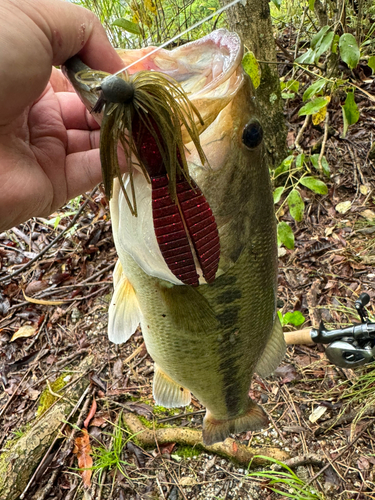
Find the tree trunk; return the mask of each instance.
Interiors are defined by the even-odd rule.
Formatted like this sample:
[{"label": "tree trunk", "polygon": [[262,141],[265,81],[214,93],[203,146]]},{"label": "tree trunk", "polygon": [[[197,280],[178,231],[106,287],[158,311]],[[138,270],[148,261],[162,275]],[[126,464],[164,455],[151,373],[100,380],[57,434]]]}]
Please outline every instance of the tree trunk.
[{"label": "tree trunk", "polygon": [[[276,168],[287,155],[286,146],[286,130],[283,112],[283,108],[277,64],[260,63],[261,69],[261,82],[256,91],[256,95],[262,115],[261,120],[264,131],[265,142],[271,167]],[[275,63],[277,59],[268,0],[247,0],[246,7],[239,3],[226,11],[229,28],[239,34],[246,48],[252,51],[258,60]],[[223,5],[228,4],[230,0],[220,0]]]}]

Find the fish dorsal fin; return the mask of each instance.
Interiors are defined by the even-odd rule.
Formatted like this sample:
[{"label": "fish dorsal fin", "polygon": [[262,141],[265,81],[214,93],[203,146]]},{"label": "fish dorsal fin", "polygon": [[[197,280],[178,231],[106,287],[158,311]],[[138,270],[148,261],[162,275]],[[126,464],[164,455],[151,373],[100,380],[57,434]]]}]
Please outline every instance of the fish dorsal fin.
[{"label": "fish dorsal fin", "polygon": [[286,347],[284,336],[281,324],[278,315],[276,315],[272,332],[271,336],[267,343],[262,355],[259,361],[256,366],[255,371],[257,374],[263,377],[269,376],[279,365],[285,355]]},{"label": "fish dorsal fin", "polygon": [[109,340],[117,344],[125,343],[136,330],[141,320],[142,315],[136,295],[133,287],[122,271],[122,266],[118,260],[114,273],[114,292],[109,309],[108,332]]},{"label": "fish dorsal fin", "polygon": [[157,404],[168,408],[187,406],[191,400],[191,392],[178,384],[166,374],[155,364],[155,370],[153,382],[153,395]]}]

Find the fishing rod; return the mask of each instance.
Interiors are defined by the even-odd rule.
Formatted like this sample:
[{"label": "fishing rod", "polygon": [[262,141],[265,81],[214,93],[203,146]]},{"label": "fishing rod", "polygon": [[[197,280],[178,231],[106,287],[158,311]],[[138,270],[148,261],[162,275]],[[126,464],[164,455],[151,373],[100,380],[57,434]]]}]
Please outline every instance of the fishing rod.
[{"label": "fishing rod", "polygon": [[370,302],[370,296],[366,293],[362,293],[355,302],[355,307],[361,319],[361,323],[353,323],[350,327],[327,330],[322,320],[318,329],[305,329],[292,332],[285,332],[284,336],[287,344],[328,344],[325,353],[328,359],[337,366],[344,368],[353,368],[367,364],[375,361],[375,323],[371,323],[365,306]]}]

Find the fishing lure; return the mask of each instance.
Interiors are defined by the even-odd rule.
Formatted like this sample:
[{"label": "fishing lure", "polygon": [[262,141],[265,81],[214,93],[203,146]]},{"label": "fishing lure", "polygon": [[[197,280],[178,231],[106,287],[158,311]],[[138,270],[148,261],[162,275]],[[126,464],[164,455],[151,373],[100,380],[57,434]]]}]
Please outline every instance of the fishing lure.
[{"label": "fishing lure", "polygon": [[[98,98],[91,113],[102,114],[100,152],[103,178],[106,194],[109,200],[112,196],[114,178],[118,178],[127,203],[132,214],[137,217],[137,206],[133,178],[134,168],[140,168],[152,187],[152,209],[155,234],[162,255],[171,272],[184,284],[198,286],[200,273],[208,284],[215,279],[220,257],[220,247],[218,229],[210,207],[198,186],[190,176],[185,155],[182,126],[191,139],[203,165],[209,166],[199,140],[199,132],[196,122],[203,128],[204,123],[198,111],[179,84],[170,77],[155,71],[143,71],[130,75],[126,72],[115,75],[86,68],[74,73],[76,81],[87,86]],[[118,160],[118,143],[123,147],[130,177],[130,197],[124,186]],[[77,67],[77,57],[64,63],[67,69]]]}]

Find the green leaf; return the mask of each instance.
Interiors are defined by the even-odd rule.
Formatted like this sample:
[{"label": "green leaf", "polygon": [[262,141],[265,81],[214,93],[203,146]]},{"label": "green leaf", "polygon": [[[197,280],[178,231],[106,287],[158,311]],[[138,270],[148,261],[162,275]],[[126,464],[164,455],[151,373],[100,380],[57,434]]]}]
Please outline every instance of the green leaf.
[{"label": "green leaf", "polygon": [[282,91],[281,96],[284,99],[288,99],[293,98],[295,97],[295,93],[289,93],[283,92]]},{"label": "green leaf", "polygon": [[315,0],[309,0],[309,9],[312,11],[314,11]]},{"label": "green leaf", "polygon": [[328,189],[325,183],[311,176],[307,176],[300,179],[300,183],[314,192],[318,194],[320,194],[324,195],[328,193]]},{"label": "green leaf", "polygon": [[297,93],[299,89],[300,82],[296,80],[291,79],[286,82],[281,81],[281,90],[286,90]]},{"label": "green leaf", "polygon": [[344,33],[340,38],[339,43],[340,55],[343,61],[352,69],[356,67],[359,61],[360,57],[360,51],[355,38],[352,34],[348,33]]},{"label": "green leaf", "polygon": [[117,18],[111,25],[116,26],[121,28],[128,32],[136,35],[140,35],[141,31],[139,25],[128,20],[124,18]]},{"label": "green leaf", "polygon": [[359,118],[360,114],[359,110],[354,98],[354,91],[348,93],[346,98],[345,103],[342,107],[343,117],[344,122],[343,133],[343,137],[345,137],[349,126],[357,122]]},{"label": "green leaf", "polygon": [[334,36],[334,34],[331,30],[322,40],[319,46],[315,52],[316,56],[315,57],[315,62],[318,62],[320,56],[325,52],[331,47]]},{"label": "green leaf", "polygon": [[[325,156],[323,156],[321,161],[323,169],[323,173],[328,177],[330,177],[330,168]],[[319,171],[320,169],[318,160],[319,158],[319,154],[315,154],[310,156],[310,160],[314,168]]]},{"label": "green leaf", "polygon": [[278,177],[281,174],[289,170],[290,167],[294,159],[294,157],[295,156],[291,155],[286,158],[283,161],[275,170],[274,173],[274,178]]},{"label": "green leaf", "polygon": [[305,322],[305,318],[301,312],[299,311],[294,311],[293,313],[291,312],[287,312],[283,317],[283,324],[285,325],[289,324],[293,325],[297,327],[301,325]]},{"label": "green leaf", "polygon": [[296,167],[300,169],[302,168],[304,163],[305,157],[306,156],[302,153],[298,155],[296,159]]},{"label": "green leaf", "polygon": [[316,113],[321,109],[328,104],[328,101],[323,97],[317,97],[302,107],[299,111],[299,116],[315,114]]},{"label": "green leaf", "polygon": [[313,37],[310,44],[312,49],[317,48],[319,47],[327,32],[330,30],[330,26],[326,25]]},{"label": "green leaf", "polygon": [[294,235],[292,230],[290,226],[285,222],[280,222],[277,227],[277,232],[278,238],[283,245],[287,248],[290,249],[294,249]]},{"label": "green leaf", "polygon": [[258,62],[253,52],[250,51],[244,55],[242,62],[242,65],[245,71],[250,77],[255,89],[259,87],[261,79],[261,70]]},{"label": "green leaf", "polygon": [[375,56],[371,56],[370,58],[369,56],[368,62],[368,66],[372,69],[372,73],[375,73]]},{"label": "green leaf", "polygon": [[298,222],[302,221],[303,217],[304,209],[304,203],[298,190],[294,189],[293,189],[288,196],[287,201],[288,201],[289,211],[292,217]]},{"label": "green leaf", "polygon": [[295,60],[296,63],[303,64],[314,64],[315,60],[315,53],[310,47],[306,52],[297,58]]},{"label": "green leaf", "polygon": [[281,7],[281,1],[283,0],[272,0],[272,1],[278,9],[279,11]]},{"label": "green leaf", "polygon": [[320,93],[327,82],[323,79],[319,79],[311,85],[306,89],[303,95],[303,101],[305,101]]},{"label": "green leaf", "polygon": [[330,177],[330,168],[327,160],[325,156],[323,156],[321,161],[323,169],[323,173],[328,177]]},{"label": "green leaf", "polygon": [[275,204],[279,202],[281,198],[281,196],[284,190],[284,187],[282,186],[275,189],[273,194],[274,202]]}]

